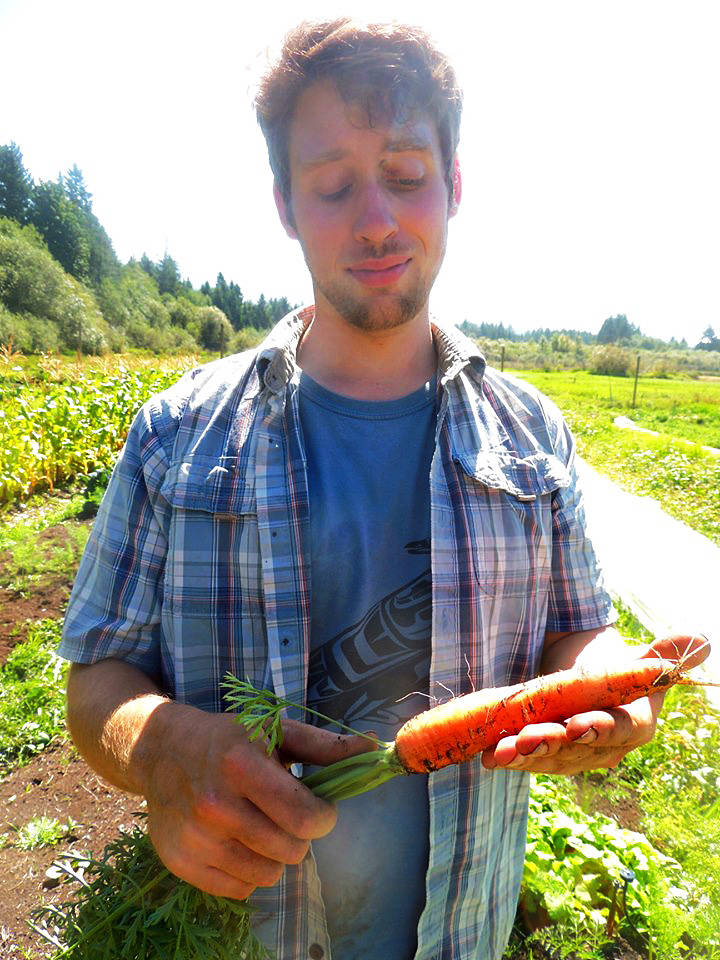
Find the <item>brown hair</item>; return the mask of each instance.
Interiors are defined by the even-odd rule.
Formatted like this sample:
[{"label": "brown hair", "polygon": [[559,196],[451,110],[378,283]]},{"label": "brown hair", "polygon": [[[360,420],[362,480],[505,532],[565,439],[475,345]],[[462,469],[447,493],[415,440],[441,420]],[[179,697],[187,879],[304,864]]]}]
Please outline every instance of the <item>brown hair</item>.
[{"label": "brown hair", "polygon": [[314,83],[327,78],[332,79],[344,101],[361,103],[367,111],[369,127],[379,123],[406,122],[414,111],[427,112],[436,123],[449,192],[453,189],[453,160],[459,137],[462,96],[453,69],[445,56],[436,49],[429,36],[419,28],[394,23],[362,25],[348,17],[326,22],[303,22],[286,36],[279,58],[262,79],[255,100],[257,118],[267,142],[270,164],[278,187],[286,202],[290,202],[289,130],[299,96]]}]

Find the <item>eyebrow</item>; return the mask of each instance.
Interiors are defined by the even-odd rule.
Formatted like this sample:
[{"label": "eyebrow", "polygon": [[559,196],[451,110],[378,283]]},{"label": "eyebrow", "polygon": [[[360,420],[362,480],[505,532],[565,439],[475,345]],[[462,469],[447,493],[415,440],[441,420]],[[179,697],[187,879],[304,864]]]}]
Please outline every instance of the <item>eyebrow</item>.
[{"label": "eyebrow", "polygon": [[[383,147],[383,152],[395,153],[422,152],[429,150],[431,146],[431,138],[419,134],[401,138],[388,138]],[[341,147],[318,155],[310,160],[300,163],[304,169],[309,170],[344,159],[348,152]]]}]

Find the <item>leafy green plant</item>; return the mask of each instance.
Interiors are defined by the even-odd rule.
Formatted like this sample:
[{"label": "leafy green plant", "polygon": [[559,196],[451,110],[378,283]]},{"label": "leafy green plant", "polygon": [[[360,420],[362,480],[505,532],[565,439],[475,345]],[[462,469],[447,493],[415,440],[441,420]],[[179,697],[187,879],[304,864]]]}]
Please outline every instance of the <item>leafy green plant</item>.
[{"label": "leafy green plant", "polygon": [[54,863],[55,874],[76,886],[76,895],[61,904],[43,906],[34,911],[31,926],[38,934],[57,947],[56,958],[74,957],[78,960],[148,960],[152,958],[186,958],[190,960],[265,960],[271,956],[250,929],[251,910],[246,902],[211,896],[175,877],[162,865],[145,831],[136,826],[110,843],[99,860],[69,854]]},{"label": "leafy green plant", "polygon": [[60,638],[60,623],[52,620],[41,620],[32,625],[25,641],[14,649],[0,671],[0,772],[14,765],[24,763],[55,739],[66,737],[64,695],[67,664],[54,653]]},{"label": "leafy green plant", "polygon": [[61,823],[57,818],[50,818],[43,815],[33,819],[19,829],[15,845],[24,850],[31,850],[43,847],[56,845],[71,834],[78,825],[71,817],[65,823]]},{"label": "leafy green plant", "polygon": [[[625,937],[640,944],[670,940],[672,946],[687,929],[685,914],[688,904],[700,904],[700,894],[685,876],[679,863],[653,846],[645,835],[620,828],[611,818],[596,814],[590,817],[579,808],[568,791],[568,785],[557,779],[538,776],[531,791],[528,841],[521,899],[521,912],[526,916],[536,916],[558,927],[581,923],[596,938],[609,928],[612,913]],[[667,916],[662,926],[657,926],[659,904],[665,904]]]}]

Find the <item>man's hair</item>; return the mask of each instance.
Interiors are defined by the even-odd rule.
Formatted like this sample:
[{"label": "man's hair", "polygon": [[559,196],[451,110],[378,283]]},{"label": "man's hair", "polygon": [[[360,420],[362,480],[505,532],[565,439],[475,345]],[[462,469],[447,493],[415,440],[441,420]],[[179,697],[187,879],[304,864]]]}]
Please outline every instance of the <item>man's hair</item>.
[{"label": "man's hair", "polygon": [[424,31],[418,28],[394,23],[362,25],[348,17],[324,22],[303,22],[286,36],[278,59],[261,80],[255,100],[257,117],[267,143],[270,163],[278,188],[286,202],[290,202],[289,132],[299,96],[314,83],[329,79],[334,83],[342,99],[349,103],[360,103],[366,109],[369,125],[407,122],[416,111],[428,114],[436,124],[449,192],[453,190],[453,160],[459,137],[462,97],[453,68]]}]

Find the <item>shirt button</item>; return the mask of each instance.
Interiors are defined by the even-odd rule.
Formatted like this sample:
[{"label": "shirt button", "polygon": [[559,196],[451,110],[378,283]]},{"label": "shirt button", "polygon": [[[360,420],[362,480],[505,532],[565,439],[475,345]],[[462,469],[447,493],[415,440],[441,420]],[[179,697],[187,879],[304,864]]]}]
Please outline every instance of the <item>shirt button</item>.
[{"label": "shirt button", "polygon": [[324,950],[322,946],[318,943],[314,943],[310,945],[308,953],[311,960],[321,960],[324,956]]}]

